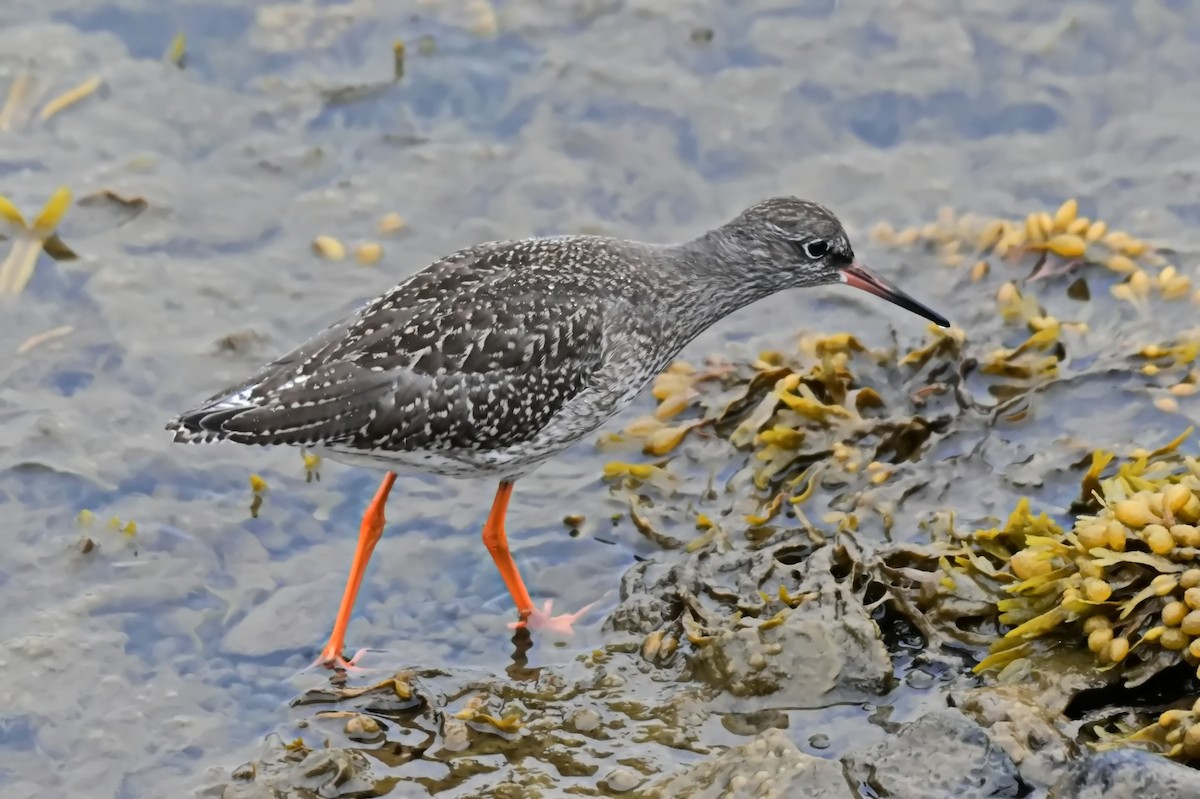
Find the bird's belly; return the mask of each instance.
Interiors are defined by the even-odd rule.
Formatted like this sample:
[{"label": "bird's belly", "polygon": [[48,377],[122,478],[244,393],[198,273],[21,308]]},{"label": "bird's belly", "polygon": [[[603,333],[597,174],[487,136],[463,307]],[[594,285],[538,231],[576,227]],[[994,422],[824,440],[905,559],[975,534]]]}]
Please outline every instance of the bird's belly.
[{"label": "bird's belly", "polygon": [[530,470],[554,453],[546,453],[537,458],[533,452],[517,453],[506,450],[479,451],[473,450],[370,451],[332,444],[313,448],[318,454],[348,465],[407,474],[423,473],[458,478],[469,478],[487,476],[499,479],[512,478]]}]

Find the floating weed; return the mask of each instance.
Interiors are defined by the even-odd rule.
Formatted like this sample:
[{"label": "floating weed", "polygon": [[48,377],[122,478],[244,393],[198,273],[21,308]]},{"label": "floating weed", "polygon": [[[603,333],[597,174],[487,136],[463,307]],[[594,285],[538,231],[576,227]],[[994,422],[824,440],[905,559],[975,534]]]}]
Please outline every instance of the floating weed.
[{"label": "floating weed", "polygon": [[332,236],[326,235],[319,235],[313,241],[311,246],[312,250],[317,256],[326,260],[337,261],[343,260],[346,256],[346,249],[344,244],[338,239]]},{"label": "floating weed", "polygon": [[131,520],[124,521],[115,516],[110,518],[107,524],[108,529],[122,534],[129,538],[135,537],[138,531],[138,527],[135,521]]},{"label": "floating weed", "polygon": [[69,325],[63,325],[30,337],[19,345],[16,352],[17,355],[22,355],[43,344],[53,340],[67,335],[74,331],[74,327]]},{"label": "floating weed", "polygon": [[285,744],[285,749],[289,752],[299,754],[305,754],[310,751],[302,737],[298,737]]},{"label": "floating weed", "polygon": [[787,492],[780,492],[773,498],[762,513],[747,515],[746,520],[751,526],[760,526],[768,523],[777,516],[783,506],[783,501]]},{"label": "floating weed", "polygon": [[358,262],[363,265],[373,265],[379,262],[383,255],[383,248],[378,242],[366,242],[357,246],[355,250],[355,257]]},{"label": "floating weed", "polygon": [[605,478],[611,478],[627,476],[639,480],[649,480],[662,470],[658,467],[651,465],[612,461],[604,465],[603,471]]},{"label": "floating weed", "polygon": [[26,70],[21,70],[17,74],[10,85],[4,104],[0,108],[0,132],[11,130],[27,117],[34,83],[32,75]]},{"label": "floating weed", "polygon": [[520,733],[522,726],[522,715],[514,712],[498,716],[488,713],[485,709],[488,698],[485,694],[469,698],[463,709],[452,714],[452,718],[463,721],[478,731],[512,735]]},{"label": "floating weed", "polygon": [[1179,413],[1179,402],[1173,397],[1167,397],[1158,397],[1153,401],[1156,408],[1166,413]]},{"label": "floating weed", "polygon": [[481,37],[491,37],[497,34],[499,25],[495,8],[490,0],[468,0],[467,9],[470,19],[467,27],[470,32]]},{"label": "floating weed", "polygon": [[1101,738],[1098,749],[1108,749],[1131,744],[1137,744],[1159,751],[1175,759],[1192,762],[1200,762],[1200,698],[1188,708],[1175,708],[1164,711],[1155,722],[1139,729],[1133,728],[1129,725],[1123,725],[1115,731],[1097,730]]},{"label": "floating weed", "polygon": [[698,423],[688,423],[670,427],[664,426],[650,434],[646,440],[643,450],[646,454],[657,456],[666,455],[679,445],[691,429],[695,427]]},{"label": "floating weed", "polygon": [[1025,321],[1032,334],[1015,349],[996,349],[985,359],[981,367],[981,373],[1039,383],[1057,376],[1058,363],[1065,354],[1059,340],[1064,327],[1056,318],[1045,316],[1032,316]]},{"label": "floating weed", "polygon": [[181,31],[175,35],[165,51],[163,57],[164,61],[177,67],[182,69],[186,66],[187,46],[187,41],[186,34]]},{"label": "floating weed", "polygon": [[1152,344],[1143,347],[1137,352],[1138,357],[1151,361],[1157,366],[1164,369],[1172,369],[1187,368],[1194,364],[1200,352],[1200,340],[1189,337],[1183,337],[1172,342],[1161,345]]},{"label": "floating weed", "polygon": [[70,107],[82,101],[96,92],[103,84],[102,78],[95,76],[47,102],[39,114],[40,121],[46,121]]},{"label": "floating weed", "polygon": [[899,364],[919,368],[924,367],[930,360],[940,357],[955,357],[962,349],[966,342],[966,332],[957,327],[943,328],[932,324],[927,327],[933,339],[927,346],[909,351],[900,358]]},{"label": "floating weed", "polygon": [[314,453],[304,451],[302,453],[302,459],[305,471],[306,482],[320,481],[320,474],[319,469],[321,462],[321,457]]},{"label": "floating weed", "polygon": [[263,495],[268,489],[268,485],[264,478],[257,474],[251,474],[248,480],[252,493],[252,500],[249,509],[252,518],[257,518],[263,502]]},{"label": "floating weed", "polygon": [[400,214],[392,212],[384,215],[378,222],[377,228],[380,235],[392,235],[401,232],[407,228],[407,222]]},{"label": "floating weed", "polygon": [[405,71],[406,44],[402,39],[398,39],[393,42],[393,79],[398,82],[404,78]]},{"label": "floating weed", "polygon": [[1192,289],[1192,282],[1190,278],[1179,273],[1175,266],[1169,265],[1164,267],[1155,280],[1155,285],[1164,299],[1171,300],[1180,299],[1190,296]]},{"label": "floating weed", "polygon": [[[1125,232],[1111,229],[1106,222],[1080,216],[1078,201],[1070,198],[1052,212],[1034,211],[1019,219],[985,218],[970,214],[958,215],[951,209],[942,209],[934,223],[897,232],[889,224],[881,223],[871,230],[872,239],[882,244],[903,248],[922,246],[936,253],[940,262],[950,266],[971,263],[970,278],[978,283],[990,272],[995,260],[1015,266],[1033,260],[1031,280],[1061,274],[1092,265],[1102,267],[1127,279],[1112,288],[1115,298],[1138,304],[1144,303],[1152,291],[1156,291],[1165,299],[1181,299],[1192,294],[1192,280],[1167,263],[1150,244]],[[1146,272],[1151,268],[1160,269],[1153,276]]]},{"label": "floating weed", "polygon": [[646,517],[638,512],[639,501],[636,496],[631,495],[628,499],[629,503],[630,518],[636,530],[656,545],[665,550],[677,549],[682,546],[682,542],[657,530],[651,521]]},{"label": "floating weed", "polygon": [[[24,125],[33,115],[33,108],[37,100],[36,81],[28,71],[22,70],[16,76],[11,84],[3,105],[0,105],[0,132],[14,130]],[[47,101],[36,115],[39,122],[45,122],[96,93],[103,86],[104,80],[99,76],[93,76]]]},{"label": "floating weed", "polygon": [[56,236],[57,227],[71,204],[72,194],[66,187],[59,187],[51,196],[32,224],[28,224],[12,202],[0,195],[0,234],[12,240],[8,255],[0,264],[0,296],[21,294],[32,276],[39,255]]},{"label": "floating weed", "polygon": [[678,637],[663,630],[657,630],[648,634],[643,641],[641,649],[642,658],[651,663],[662,666],[669,664],[678,648],[679,641]]}]

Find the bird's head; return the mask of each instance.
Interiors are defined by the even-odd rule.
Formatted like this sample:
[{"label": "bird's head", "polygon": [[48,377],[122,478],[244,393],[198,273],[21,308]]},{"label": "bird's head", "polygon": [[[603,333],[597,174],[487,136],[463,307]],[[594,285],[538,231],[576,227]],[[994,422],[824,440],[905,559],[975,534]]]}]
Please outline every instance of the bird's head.
[{"label": "bird's head", "polygon": [[949,326],[948,320],[870,270],[856,259],[845,230],[835,215],[822,205],[791,197],[777,197],[758,203],[718,230],[722,247],[747,269],[752,270],[752,280],[776,289],[843,283],[876,295],[945,327]]}]

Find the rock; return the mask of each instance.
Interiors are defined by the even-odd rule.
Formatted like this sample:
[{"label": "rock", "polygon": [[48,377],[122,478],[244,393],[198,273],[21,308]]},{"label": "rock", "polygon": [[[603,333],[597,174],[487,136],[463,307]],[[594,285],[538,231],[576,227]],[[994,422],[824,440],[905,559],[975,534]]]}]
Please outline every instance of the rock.
[{"label": "rock", "polygon": [[771,728],[787,729],[789,725],[789,720],[786,712],[774,708],[740,713],[730,713],[722,714],[721,719],[722,725],[733,734],[747,737],[759,734]]},{"label": "rock", "polygon": [[[890,657],[875,624],[854,592],[850,581],[834,577],[834,546],[818,548],[804,561],[802,578],[795,584],[796,563],[782,556],[795,550],[795,544],[785,538],[775,545],[748,552],[700,553],[658,574],[649,563],[630,570],[622,586],[623,602],[611,618],[615,628],[645,635],[670,623],[685,605],[694,612],[700,597],[722,597],[726,605],[706,616],[704,643],[695,645],[691,658],[694,678],[725,694],[728,701],[717,703],[725,709],[743,712],[759,709],[767,696],[771,707],[814,708],[837,702],[869,701],[888,691],[894,679]],[[757,615],[738,614],[734,600],[759,602],[760,586],[786,584],[791,594],[808,597],[797,606],[759,611]],[[733,588],[723,584],[735,574],[740,584]]]},{"label": "rock", "polygon": [[716,757],[697,764],[650,786],[643,795],[647,799],[791,799],[798,796],[807,799],[854,799],[855,795],[848,784],[837,762],[814,757],[799,750],[783,731],[772,729],[752,741],[730,749]]},{"label": "rock", "polygon": [[1193,769],[1170,760],[1163,756],[1135,749],[1116,749],[1094,754],[1071,764],[1049,793],[1048,799],[1200,799],[1200,775]]},{"label": "rock", "polygon": [[599,728],[602,722],[602,718],[598,711],[591,707],[586,707],[579,709],[570,715],[567,721],[570,728],[582,733],[592,732]]},{"label": "rock", "polygon": [[1077,748],[1062,732],[1055,723],[1058,717],[1036,699],[1044,693],[1031,685],[1001,685],[968,690],[958,697],[958,705],[962,711],[986,729],[991,739],[1005,751],[1018,768],[1023,779],[1041,787],[1047,787],[1059,777],[1065,764],[1077,757]]},{"label": "rock", "polygon": [[898,732],[868,748],[851,753],[844,758],[849,776],[868,785],[877,795],[898,799],[988,799],[1020,796],[1025,791],[1012,760],[980,727],[956,709],[933,711],[913,722],[901,726]]},{"label": "rock", "polygon": [[197,795],[206,799],[308,799],[315,797],[367,796],[374,791],[377,779],[372,773],[370,760],[362,754],[354,750],[324,749],[283,755],[272,761],[261,761],[258,766],[247,765],[239,768],[234,776],[235,783],[210,786]]},{"label": "rock", "polygon": [[369,716],[361,714],[357,714],[349,718],[344,726],[344,732],[351,741],[362,743],[370,743],[380,740],[384,737],[381,726],[377,720]]},{"label": "rock", "polygon": [[837,602],[838,607],[814,605],[787,611],[783,623],[769,629],[747,618],[735,629],[726,630],[699,651],[695,661],[698,676],[738,697],[770,696],[772,703],[798,708],[824,707],[833,702],[859,701],[885,693],[892,674],[890,657],[876,636],[874,623],[857,603],[847,605]]},{"label": "rock", "polygon": [[644,778],[632,770],[624,767],[618,767],[611,770],[602,781],[605,787],[613,793],[626,793],[633,790],[639,786]]},{"label": "rock", "polygon": [[812,595],[795,608],[783,611],[783,622],[772,627],[756,619],[742,619],[739,626],[725,631],[698,652],[695,662],[697,675],[739,697],[771,695],[772,704],[799,708],[827,706],[830,702],[861,701],[887,692],[893,677],[891,659],[879,636],[879,630],[847,583],[836,579],[832,572],[833,547],[824,547],[811,555],[796,593]]}]

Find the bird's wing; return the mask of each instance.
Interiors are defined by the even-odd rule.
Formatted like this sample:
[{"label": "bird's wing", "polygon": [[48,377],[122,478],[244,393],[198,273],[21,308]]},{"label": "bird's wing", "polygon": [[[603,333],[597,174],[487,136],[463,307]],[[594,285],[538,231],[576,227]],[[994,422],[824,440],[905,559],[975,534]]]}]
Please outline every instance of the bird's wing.
[{"label": "bird's wing", "polygon": [[440,261],[263,369],[259,374],[214,396],[170,422],[177,441],[231,440],[251,444],[339,444],[351,447],[398,451],[425,449],[495,449],[528,440],[589,384],[604,360],[604,304],[586,302],[573,292],[519,269],[484,247]]}]

